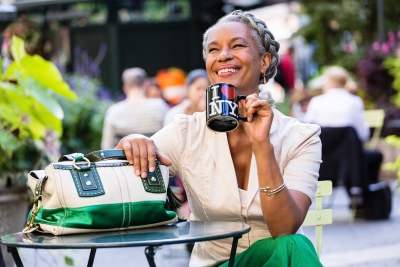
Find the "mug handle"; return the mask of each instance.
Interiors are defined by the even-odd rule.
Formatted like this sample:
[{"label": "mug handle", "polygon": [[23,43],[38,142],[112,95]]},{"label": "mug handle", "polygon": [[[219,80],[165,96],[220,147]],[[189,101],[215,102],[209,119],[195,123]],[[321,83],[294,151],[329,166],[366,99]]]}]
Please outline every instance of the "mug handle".
[{"label": "mug handle", "polygon": [[[238,119],[243,121],[246,122],[247,122],[247,117],[244,117],[239,114],[238,115]],[[246,99],[247,95],[238,95],[238,101],[244,99]]]}]

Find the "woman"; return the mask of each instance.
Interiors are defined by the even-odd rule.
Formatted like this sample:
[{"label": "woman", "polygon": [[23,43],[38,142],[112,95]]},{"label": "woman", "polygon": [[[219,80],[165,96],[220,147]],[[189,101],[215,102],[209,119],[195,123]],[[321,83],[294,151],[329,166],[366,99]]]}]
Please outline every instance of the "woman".
[{"label": "woman", "polygon": [[[235,11],[222,18],[204,34],[203,51],[207,72],[211,83],[226,82],[236,86],[240,94],[249,95],[240,104],[240,114],[245,114],[248,121],[241,123],[239,127],[228,133],[213,132],[206,127],[205,113],[196,113],[192,116],[180,115],[150,139],[143,136],[133,135],[124,138],[116,147],[124,149],[128,159],[134,166],[136,174],[146,178],[148,170],[153,171],[156,158],[170,166],[171,175],[179,171],[186,190],[192,214],[199,220],[238,221],[251,225],[251,231],[239,240],[235,266],[321,266],[312,244],[305,236],[297,233],[305,217],[317,187],[318,172],[321,161],[321,143],[319,137],[320,129],[317,125],[303,124],[274,110],[268,101],[258,97],[258,86],[260,82],[265,82],[276,74],[279,46],[263,22],[247,12]],[[190,266],[217,266],[228,259],[231,246],[231,239],[196,243],[191,256]]]}]

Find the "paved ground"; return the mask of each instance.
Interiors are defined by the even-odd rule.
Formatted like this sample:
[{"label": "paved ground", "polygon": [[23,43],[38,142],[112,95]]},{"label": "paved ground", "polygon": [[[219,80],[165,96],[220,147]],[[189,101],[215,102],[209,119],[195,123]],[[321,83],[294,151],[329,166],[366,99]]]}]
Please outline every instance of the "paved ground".
[{"label": "paved ground", "polygon": [[[324,227],[323,238],[323,246],[321,256],[321,260],[325,267],[396,267],[400,266],[400,193],[393,195],[393,209],[389,220],[375,221],[369,221],[358,219],[352,223],[349,219],[351,214],[348,208],[348,200],[344,189],[338,187],[333,208],[333,224]],[[304,227],[305,234],[314,240],[314,229],[311,227]]]},{"label": "paved ground", "polygon": [[[323,244],[321,260],[325,267],[395,267],[400,266],[400,193],[393,196],[393,208],[390,220],[378,221],[368,221],[357,219],[354,223],[350,222],[350,213],[348,207],[348,198],[343,188],[337,188],[333,208],[334,224],[324,227]],[[21,251],[21,256],[27,267],[47,267],[67,266],[62,259],[66,256],[74,259],[74,266],[86,266],[89,253],[87,250],[55,250],[43,254],[39,251],[35,252],[26,249]],[[133,266],[137,267],[148,266],[144,253],[144,248],[119,248],[117,249],[99,249],[96,255],[94,266],[99,267],[108,267]],[[160,248],[156,254],[156,263],[158,267],[188,267],[189,256],[184,245],[173,245]],[[314,227],[305,227],[304,232],[310,239],[314,240]]]}]

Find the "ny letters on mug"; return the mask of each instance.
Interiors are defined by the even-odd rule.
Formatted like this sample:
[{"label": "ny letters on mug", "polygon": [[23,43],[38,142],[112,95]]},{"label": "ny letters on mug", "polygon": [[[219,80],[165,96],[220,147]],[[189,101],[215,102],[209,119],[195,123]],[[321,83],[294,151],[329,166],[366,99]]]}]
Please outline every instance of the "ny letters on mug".
[{"label": "ny letters on mug", "polygon": [[238,114],[238,101],[247,97],[244,95],[238,95],[238,91],[233,85],[225,83],[217,83],[209,86],[207,90],[206,99],[207,106],[206,109],[207,123],[207,127],[212,130],[219,132],[226,132],[231,131],[237,128],[239,124],[239,120],[247,121],[246,117],[244,117]]}]

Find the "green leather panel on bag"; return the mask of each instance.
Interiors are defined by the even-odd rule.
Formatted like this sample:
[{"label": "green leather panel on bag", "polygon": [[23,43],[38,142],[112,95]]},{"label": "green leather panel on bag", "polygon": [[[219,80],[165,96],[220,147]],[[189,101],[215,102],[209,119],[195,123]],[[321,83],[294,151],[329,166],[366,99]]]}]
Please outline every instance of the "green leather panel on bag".
[{"label": "green leather panel on bag", "polygon": [[97,171],[96,166],[92,164],[89,168],[83,168],[79,170],[75,169],[70,170],[72,176],[76,187],[78,195],[81,197],[92,197],[102,195],[106,194],[105,193],[102,183]]},{"label": "green leather panel on bag", "polygon": [[[95,205],[86,207],[72,208],[43,209],[43,207],[41,207],[34,221],[35,224],[43,224],[68,228],[89,229],[99,229],[122,228],[133,226],[140,226],[149,224],[153,224],[174,219],[176,217],[176,213],[172,211],[164,210],[165,201],[143,201],[142,202]],[[31,217],[31,213],[28,217],[28,221]]]},{"label": "green leather panel on bag", "polygon": [[145,191],[152,193],[165,193],[166,191],[164,182],[161,171],[158,165],[157,164],[154,172],[149,172],[146,179],[141,179],[144,187]]}]

